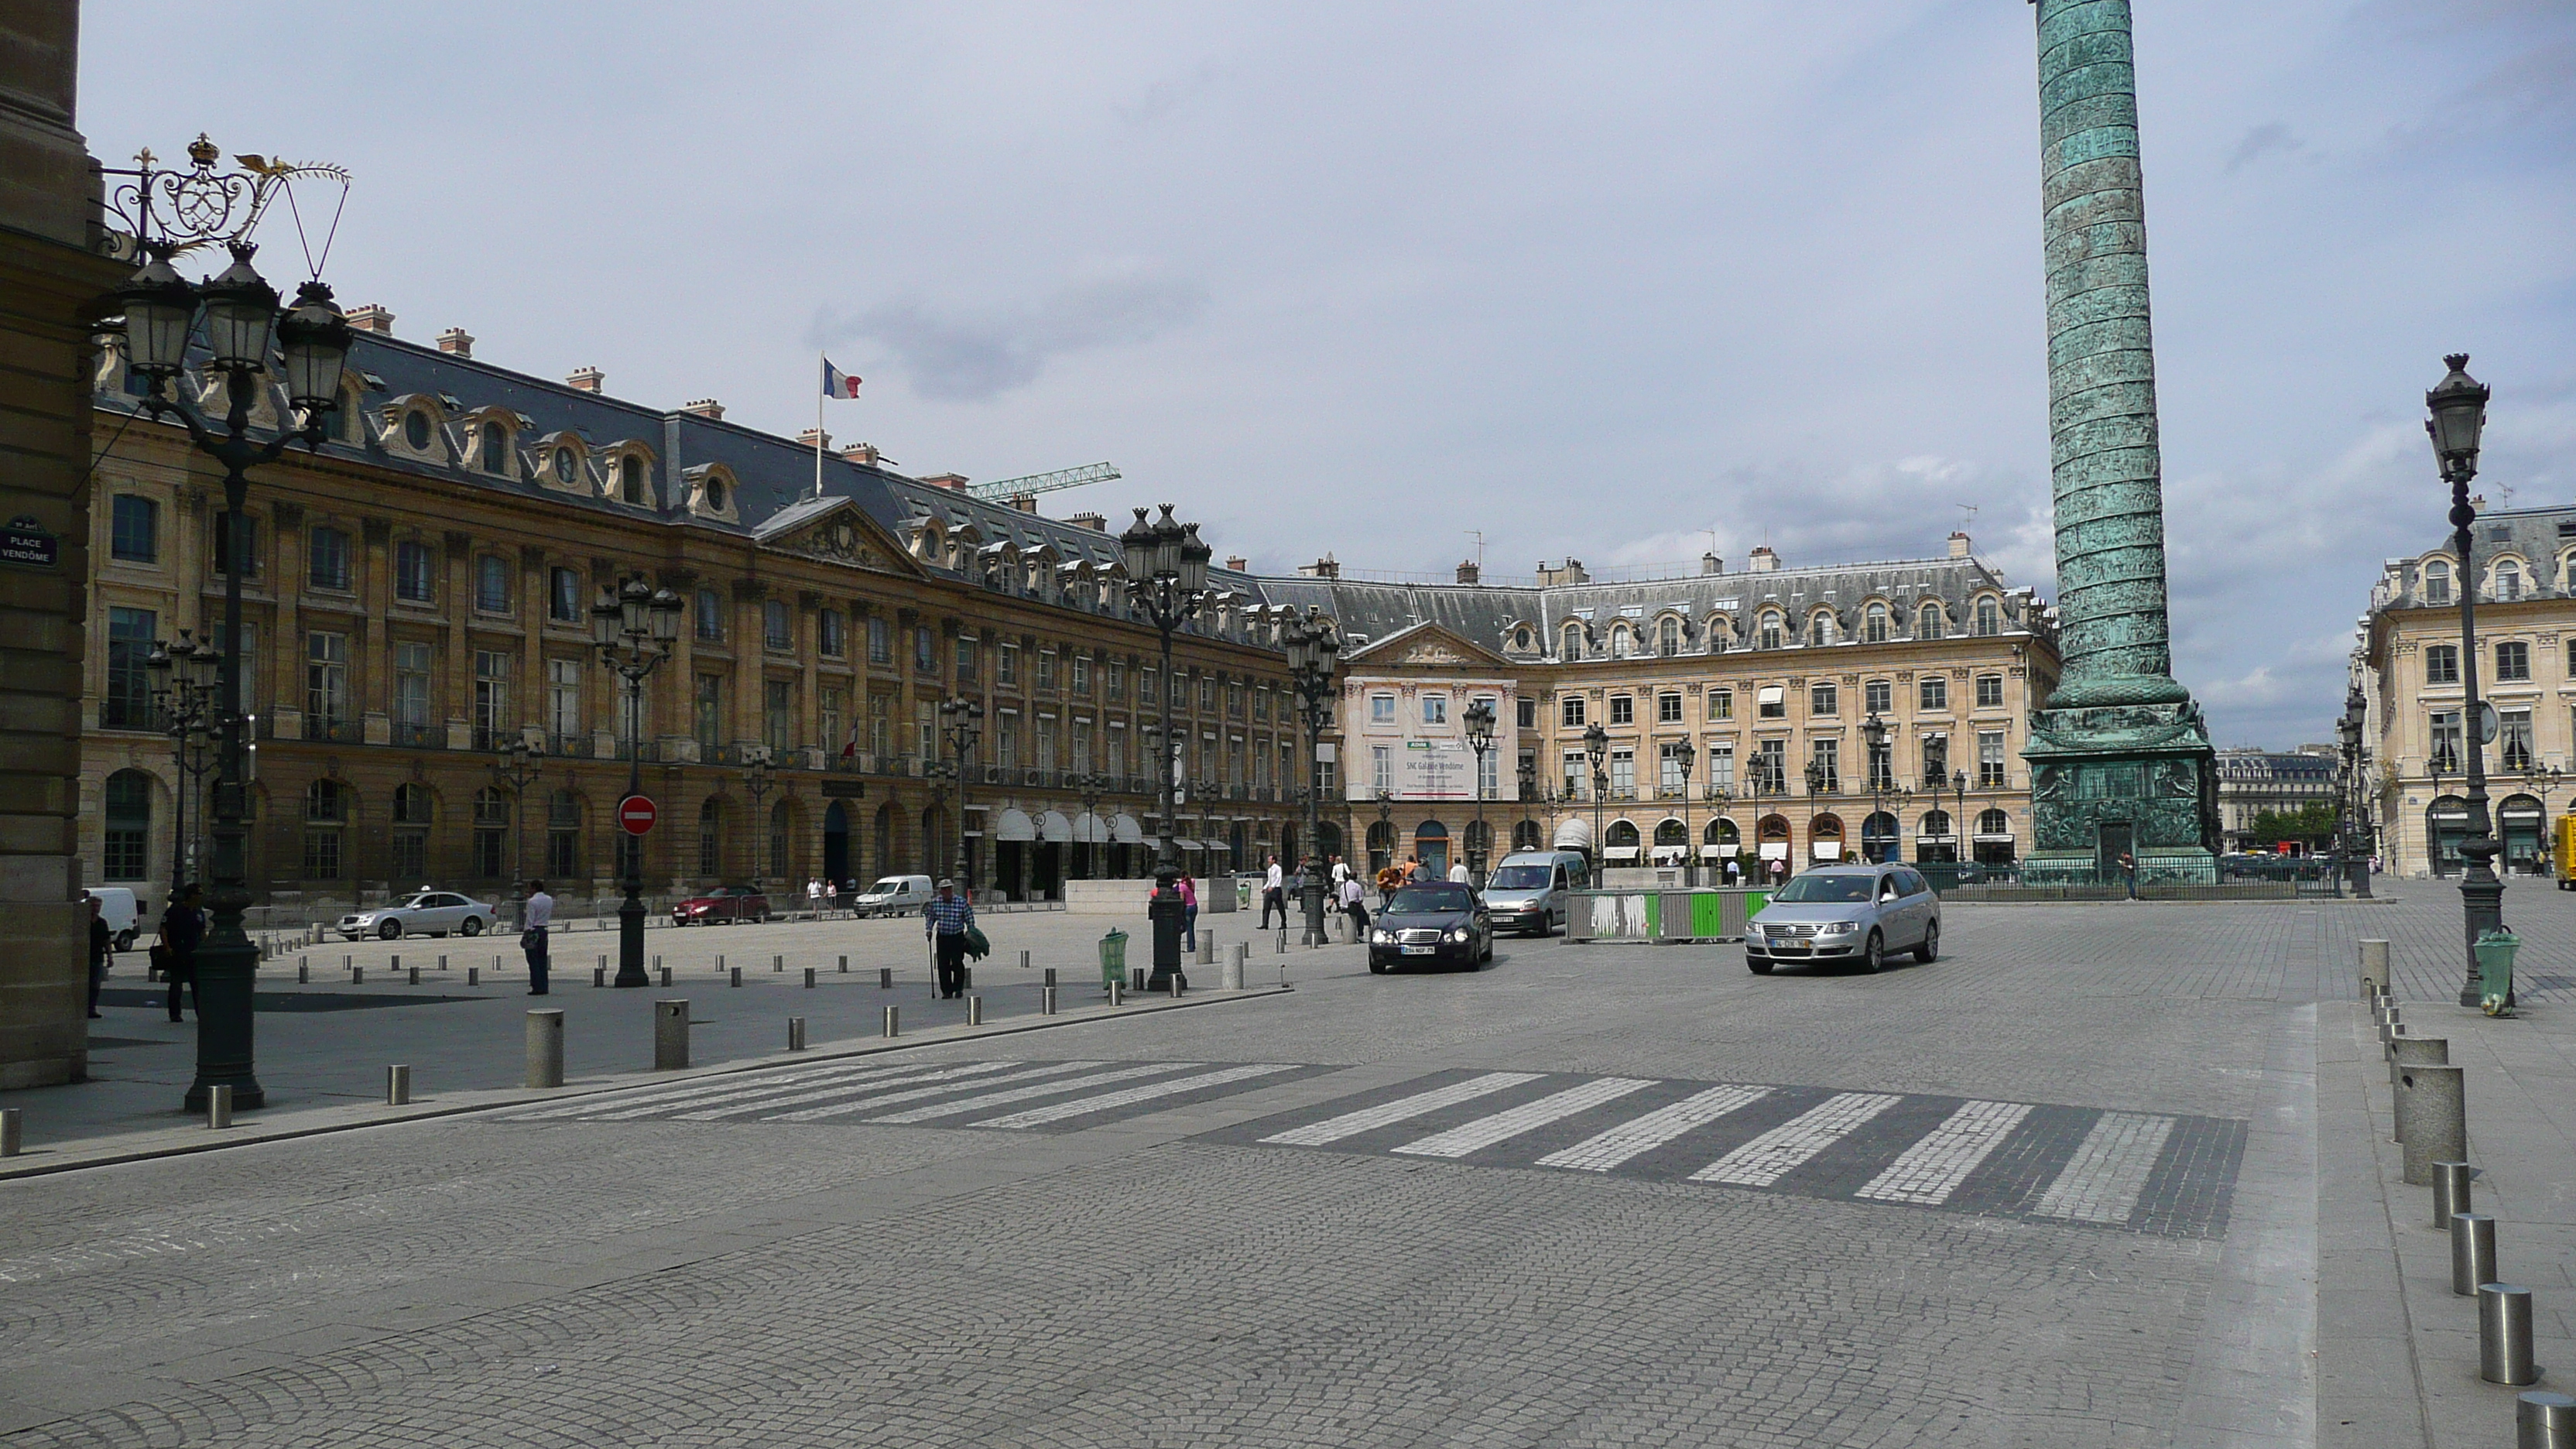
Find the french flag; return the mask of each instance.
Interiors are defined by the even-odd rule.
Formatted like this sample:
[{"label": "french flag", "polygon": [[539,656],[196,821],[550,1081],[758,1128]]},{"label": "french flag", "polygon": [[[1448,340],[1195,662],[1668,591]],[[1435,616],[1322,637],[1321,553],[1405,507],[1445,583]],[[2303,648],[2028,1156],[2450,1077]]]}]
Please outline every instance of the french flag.
[{"label": "french flag", "polygon": [[843,372],[833,365],[826,356],[822,361],[822,395],[838,399],[856,399],[860,394],[861,378]]}]

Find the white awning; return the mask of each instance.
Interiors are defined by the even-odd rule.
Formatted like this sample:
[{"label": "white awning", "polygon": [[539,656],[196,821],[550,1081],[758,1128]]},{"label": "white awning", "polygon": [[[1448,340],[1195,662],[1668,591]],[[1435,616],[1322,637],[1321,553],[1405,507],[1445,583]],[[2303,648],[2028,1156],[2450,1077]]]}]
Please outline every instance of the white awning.
[{"label": "white awning", "polygon": [[1571,817],[1558,823],[1552,838],[1552,848],[1561,849],[1589,850],[1593,840],[1592,827],[1588,821],[1577,817]]},{"label": "white awning", "polygon": [[1130,814],[1120,813],[1110,820],[1112,838],[1115,843],[1133,845],[1146,843],[1139,824]]},{"label": "white awning", "polygon": [[1069,842],[1075,839],[1072,822],[1059,811],[1050,810],[1042,813],[1037,820],[1038,838],[1043,841],[1061,843]]},{"label": "white awning", "polygon": [[1629,846],[1606,847],[1602,853],[1605,860],[1627,860],[1639,858],[1639,847]]},{"label": "white awning", "polygon": [[1839,861],[1844,853],[1843,842],[1838,839],[1811,842],[1811,850],[1812,858],[1818,861],[1834,862]]},{"label": "white awning", "polygon": [[1073,838],[1076,842],[1092,844],[1106,843],[1112,839],[1112,823],[1096,814],[1086,814],[1072,821]]},{"label": "white awning", "polygon": [[1734,845],[1704,844],[1700,847],[1701,858],[1726,858],[1739,853],[1739,847]]},{"label": "white awning", "polygon": [[2010,842],[2014,840],[2015,836],[2009,832],[2001,833],[1987,833],[1979,832],[1972,837],[1973,841],[1981,843]]},{"label": "white awning", "polygon": [[1174,838],[1171,843],[1174,849],[1181,851],[1203,851],[1207,848],[1203,842],[1194,839]]},{"label": "white awning", "polygon": [[1031,818],[1023,812],[1014,808],[1002,810],[993,822],[992,837],[998,842],[1031,841],[1036,840],[1036,830]]}]

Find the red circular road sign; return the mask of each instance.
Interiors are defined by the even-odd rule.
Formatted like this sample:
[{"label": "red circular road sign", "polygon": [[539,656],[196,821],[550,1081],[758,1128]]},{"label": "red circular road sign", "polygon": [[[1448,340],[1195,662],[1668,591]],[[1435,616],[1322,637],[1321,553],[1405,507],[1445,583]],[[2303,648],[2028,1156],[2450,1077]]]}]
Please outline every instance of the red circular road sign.
[{"label": "red circular road sign", "polygon": [[617,805],[616,818],[624,830],[630,834],[640,836],[650,831],[656,823],[657,809],[652,799],[639,794],[623,797]]}]

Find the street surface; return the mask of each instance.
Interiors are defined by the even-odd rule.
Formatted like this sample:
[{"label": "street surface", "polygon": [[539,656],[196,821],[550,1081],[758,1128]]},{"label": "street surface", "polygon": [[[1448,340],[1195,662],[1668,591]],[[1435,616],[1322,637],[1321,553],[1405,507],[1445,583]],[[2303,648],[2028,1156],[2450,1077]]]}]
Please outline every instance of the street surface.
[{"label": "street surface", "polygon": [[[1750,976],[1736,948],[1583,947],[1507,939],[1483,973],[1369,976],[1353,946],[1286,956],[1296,991],[1183,1011],[699,1078],[0,1184],[0,1444],[2070,1445],[2415,1443],[2316,1425],[2319,1006],[2345,1021],[2355,938],[2396,939],[2402,995],[2447,997],[2457,899],[2419,884],[2408,902],[1952,907],[1937,965]],[[513,1056],[519,996],[303,1015],[299,1022],[451,1022],[453,1069],[458,1084]],[[759,986],[678,992],[763,1023],[835,993],[872,1014],[875,982],[807,991],[794,971]],[[1102,918],[1027,916],[1033,949],[1071,984]],[[2523,891],[2526,958],[2567,959],[2569,905]],[[2542,1022],[2576,983],[2540,970],[2526,998]],[[762,927],[728,936],[770,978]],[[654,997],[574,986],[558,1002]],[[352,1067],[380,1083],[381,1039]]]}]

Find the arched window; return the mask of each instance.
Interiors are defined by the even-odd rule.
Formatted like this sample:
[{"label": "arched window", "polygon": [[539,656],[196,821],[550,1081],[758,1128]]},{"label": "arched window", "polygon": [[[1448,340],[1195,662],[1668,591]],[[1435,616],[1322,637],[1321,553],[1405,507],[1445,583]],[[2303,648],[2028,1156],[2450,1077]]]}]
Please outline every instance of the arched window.
[{"label": "arched window", "polygon": [[1706,622],[1705,632],[1706,650],[1710,654],[1723,653],[1729,646],[1732,634],[1731,622],[1724,615],[1711,615]]},{"label": "arched window", "polygon": [[1977,821],[1977,833],[1983,835],[2002,835],[2010,832],[2010,823],[2006,812],[1999,808],[1989,808],[1980,812]]},{"label": "arched window", "polygon": [[1811,618],[1808,634],[1808,644],[1816,646],[1832,645],[1837,639],[1837,624],[1834,614],[1829,610],[1818,610]]},{"label": "arched window", "polygon": [[1379,821],[1369,824],[1367,836],[1367,846],[1371,870],[1382,869],[1393,862],[1395,833],[1391,821]]},{"label": "arched window", "polygon": [[312,781],[306,792],[306,820],[310,823],[345,824],[346,799],[344,786],[334,779],[325,778]]},{"label": "arched window", "polygon": [[2493,596],[2497,601],[2515,601],[2522,596],[2523,575],[2520,566],[2513,560],[2502,560],[2497,564],[2495,570]]},{"label": "arched window", "polygon": [[1677,656],[1681,650],[1682,637],[1680,620],[1668,617],[1660,622],[1658,629],[1658,652],[1665,657]]},{"label": "arched window", "polygon": [[1918,616],[1917,638],[1927,640],[1944,638],[1946,633],[1946,616],[1939,602],[1930,602],[1923,605]]},{"label": "arched window", "polygon": [[147,878],[154,780],[143,771],[128,769],[111,774],[105,782],[103,810],[105,828],[102,877],[114,881],[139,880]]},{"label": "arched window", "polygon": [[2447,561],[2436,559],[2424,564],[2422,570],[2422,591],[2425,603],[2437,605],[2448,605],[2451,601],[2451,568]]},{"label": "arched window", "polygon": [[1610,657],[1617,659],[1630,657],[1634,650],[1633,634],[1628,625],[1623,622],[1612,627],[1609,638],[1609,649]]},{"label": "arched window", "polygon": [[1886,643],[1890,634],[1890,617],[1886,604],[1873,602],[1866,609],[1864,629],[1866,643]]},{"label": "arched window", "polygon": [[642,460],[630,454],[621,458],[618,465],[619,495],[624,503],[640,505],[646,502]]},{"label": "arched window", "polygon": [[1583,629],[1579,622],[1567,622],[1561,630],[1561,657],[1566,660],[1577,660],[1583,657]]},{"label": "arched window", "polygon": [[499,423],[487,421],[480,428],[481,467],[484,472],[504,476],[509,472],[508,463],[509,437],[507,432]]},{"label": "arched window", "polygon": [[1785,623],[1783,616],[1777,610],[1766,610],[1759,616],[1758,635],[1758,647],[1767,650],[1782,648]]},{"label": "arched window", "polygon": [[424,411],[415,409],[406,412],[403,425],[405,442],[413,451],[427,451],[430,447],[434,428],[429,415]]},{"label": "arched window", "polygon": [[1978,599],[1974,608],[1975,634],[1981,636],[1991,636],[2001,633],[2002,617],[2000,605],[1993,597],[1987,596]]}]

